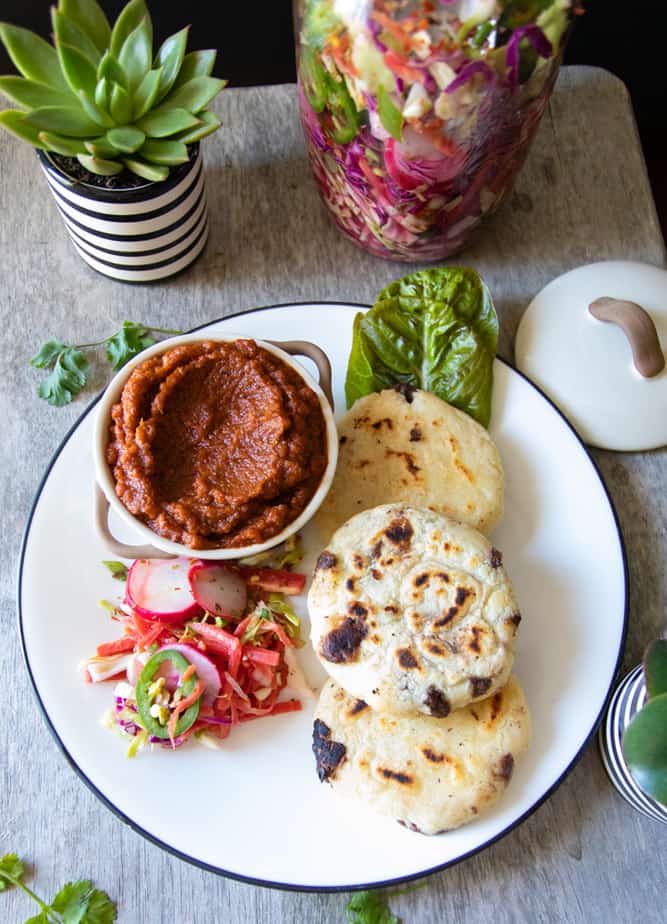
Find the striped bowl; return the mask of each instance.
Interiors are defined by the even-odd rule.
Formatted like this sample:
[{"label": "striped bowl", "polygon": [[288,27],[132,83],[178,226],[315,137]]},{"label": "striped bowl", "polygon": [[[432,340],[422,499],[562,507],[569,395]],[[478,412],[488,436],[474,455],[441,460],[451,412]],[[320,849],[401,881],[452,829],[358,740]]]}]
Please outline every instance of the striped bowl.
[{"label": "striped bowl", "polygon": [[639,665],[624,677],[612,696],[605,719],[599,730],[599,745],[603,763],[610,779],[620,794],[636,809],[645,815],[657,821],[667,823],[667,808],[656,801],[641,790],[630,773],[621,748],[621,742],[623,733],[633,717],[646,702],[646,691],[643,674],[643,666]]},{"label": "striped bowl", "polygon": [[38,151],[40,162],[59,210],[78,253],[92,268],[105,275],[124,282],[151,282],[171,276],[189,266],[202,252],[208,236],[208,223],[201,147],[187,164],[172,170],[166,180],[124,189],[104,189],[75,180],[61,171],[47,152]]}]

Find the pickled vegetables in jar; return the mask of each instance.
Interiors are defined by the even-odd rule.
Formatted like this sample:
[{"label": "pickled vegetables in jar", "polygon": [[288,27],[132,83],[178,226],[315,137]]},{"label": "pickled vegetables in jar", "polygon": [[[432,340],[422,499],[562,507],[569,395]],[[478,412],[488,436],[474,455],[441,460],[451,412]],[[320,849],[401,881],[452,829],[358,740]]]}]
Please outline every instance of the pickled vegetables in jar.
[{"label": "pickled vegetables in jar", "polygon": [[535,133],[557,75],[564,42],[575,15],[582,11],[578,0],[295,0],[300,110],[310,164],[321,195],[339,229],[356,244],[376,256],[403,261],[437,261],[459,251],[485,216],[493,212],[511,189]]}]

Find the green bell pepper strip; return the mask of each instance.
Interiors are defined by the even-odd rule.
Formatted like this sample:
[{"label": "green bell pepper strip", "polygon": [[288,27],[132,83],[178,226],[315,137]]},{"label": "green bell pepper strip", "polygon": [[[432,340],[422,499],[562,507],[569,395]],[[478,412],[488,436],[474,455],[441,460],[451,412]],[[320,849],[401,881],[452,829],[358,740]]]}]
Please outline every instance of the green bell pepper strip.
[{"label": "green bell pepper strip", "polygon": [[[172,649],[168,649],[157,652],[148,660],[141,673],[137,682],[135,692],[138,712],[143,726],[151,735],[165,739],[170,738],[167,724],[163,725],[155,718],[149,714],[153,701],[149,694],[150,687],[155,681],[158,670],[164,662],[170,662],[182,675],[191,664],[184,655]],[[175,729],[175,737],[181,735],[193,725],[199,715],[200,700],[196,700],[178,719]],[[181,686],[184,698],[192,692],[199,678],[196,673]]]},{"label": "green bell pepper strip", "polygon": [[326,72],[316,52],[310,46],[303,46],[301,50],[301,58],[299,75],[304,92],[312,109],[318,113],[324,109],[327,101],[328,92]]},{"label": "green bell pepper strip", "polygon": [[493,30],[494,26],[491,22],[485,22],[478,25],[471,40],[472,45],[476,48],[480,49]]},{"label": "green bell pepper strip", "polygon": [[360,126],[360,118],[353,100],[344,81],[338,81],[327,73],[328,92],[327,109],[323,116],[323,126],[326,132],[336,143],[343,144],[350,142],[356,135]]}]

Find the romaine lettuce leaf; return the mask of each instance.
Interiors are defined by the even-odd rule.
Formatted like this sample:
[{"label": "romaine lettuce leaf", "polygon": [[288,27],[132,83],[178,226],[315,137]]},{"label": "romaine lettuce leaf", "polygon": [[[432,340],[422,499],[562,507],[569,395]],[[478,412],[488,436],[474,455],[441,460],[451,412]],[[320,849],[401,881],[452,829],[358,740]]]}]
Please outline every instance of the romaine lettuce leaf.
[{"label": "romaine lettuce leaf", "polygon": [[443,267],[418,271],[393,282],[382,291],[371,310],[355,317],[353,340],[347,371],[345,387],[348,408],[364,395],[403,383],[431,392],[469,414],[484,426],[488,426],[491,412],[493,365],[498,339],[498,320],[488,288],[474,270],[462,267]]}]

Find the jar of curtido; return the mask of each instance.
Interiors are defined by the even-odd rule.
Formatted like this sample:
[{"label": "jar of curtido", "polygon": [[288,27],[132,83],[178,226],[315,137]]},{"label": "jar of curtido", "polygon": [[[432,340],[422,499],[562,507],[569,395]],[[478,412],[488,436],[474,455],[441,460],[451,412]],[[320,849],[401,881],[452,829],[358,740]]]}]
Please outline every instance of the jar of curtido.
[{"label": "jar of curtido", "polygon": [[578,0],[294,0],[300,109],[310,164],[323,199],[341,232],[375,256],[405,261],[438,261],[461,249],[483,218],[493,212],[511,189],[535,133],[557,75],[564,40],[574,15],[582,11]]}]

